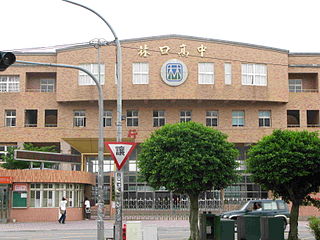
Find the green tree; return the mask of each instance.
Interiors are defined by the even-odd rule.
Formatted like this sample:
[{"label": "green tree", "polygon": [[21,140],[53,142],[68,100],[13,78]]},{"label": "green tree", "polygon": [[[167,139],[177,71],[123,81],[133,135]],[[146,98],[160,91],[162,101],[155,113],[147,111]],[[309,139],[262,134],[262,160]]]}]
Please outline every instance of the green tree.
[{"label": "green tree", "polygon": [[222,189],[235,182],[238,178],[236,171],[237,164],[235,160],[238,153],[233,144],[227,141],[227,136],[219,131],[206,127],[199,123],[191,122],[186,123],[168,124],[157,130],[142,144],[141,152],[138,156],[138,164],[142,177],[146,180],[148,184],[156,189],[164,187],[168,190],[183,194],[188,194],[190,201],[190,213],[189,217],[190,229],[190,239],[195,240],[199,240],[198,217],[198,198],[200,193],[213,188],[218,189]]},{"label": "green tree", "polygon": [[[14,150],[19,148],[15,147],[10,147],[9,146],[7,155],[3,157],[3,161],[6,162],[1,165],[3,168],[10,169],[25,169],[29,168],[30,162],[17,160],[14,159]],[[25,143],[24,146],[24,150],[34,151],[45,152],[57,152],[56,146],[42,146],[40,147],[32,145],[34,144],[29,143]],[[45,167],[48,167],[52,165],[51,163],[45,163]],[[41,163],[37,162],[33,164],[36,167],[41,165],[39,164]]]},{"label": "green tree", "polygon": [[248,171],[252,173],[253,180],[268,189],[273,191],[276,196],[281,196],[284,200],[293,202],[290,215],[290,227],[288,240],[298,240],[298,225],[299,207],[310,193],[318,191],[320,183],[320,140],[316,132],[280,130],[275,130],[272,134],[263,138],[249,150],[249,157],[247,160]]}]

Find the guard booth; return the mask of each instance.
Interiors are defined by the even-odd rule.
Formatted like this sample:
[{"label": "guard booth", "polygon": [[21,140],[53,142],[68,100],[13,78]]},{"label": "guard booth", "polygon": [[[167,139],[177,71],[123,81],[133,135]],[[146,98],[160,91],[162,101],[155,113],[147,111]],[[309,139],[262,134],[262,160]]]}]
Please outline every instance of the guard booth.
[{"label": "guard booth", "polygon": [[9,215],[9,184],[11,184],[11,178],[9,177],[0,177],[0,223],[5,223],[8,221]]}]

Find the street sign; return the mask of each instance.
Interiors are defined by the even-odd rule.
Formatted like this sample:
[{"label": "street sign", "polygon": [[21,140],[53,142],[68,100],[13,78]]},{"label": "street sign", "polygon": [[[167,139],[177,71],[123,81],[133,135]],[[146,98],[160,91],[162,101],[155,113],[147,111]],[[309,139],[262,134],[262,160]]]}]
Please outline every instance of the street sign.
[{"label": "street sign", "polygon": [[118,170],[120,170],[125,163],[128,158],[135,147],[136,145],[136,143],[130,142],[105,142],[105,145],[109,150],[111,154],[111,155],[115,162]]}]

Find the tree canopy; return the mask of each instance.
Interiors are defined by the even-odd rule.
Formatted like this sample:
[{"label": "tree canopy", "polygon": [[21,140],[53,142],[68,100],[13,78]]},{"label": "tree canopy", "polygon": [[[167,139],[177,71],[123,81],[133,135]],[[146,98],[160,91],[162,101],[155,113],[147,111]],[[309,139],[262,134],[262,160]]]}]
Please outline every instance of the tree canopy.
[{"label": "tree canopy", "polygon": [[191,203],[190,220],[191,239],[196,240],[199,238],[197,224],[198,216],[198,197],[201,192],[213,189],[222,189],[233,183],[237,180],[237,176],[236,170],[237,164],[235,160],[238,153],[233,144],[227,141],[227,136],[219,131],[194,122],[184,122],[186,123],[167,124],[161,128],[152,133],[150,138],[146,139],[141,145],[141,151],[138,157],[138,164],[141,174],[149,185],[157,189],[164,187],[168,190],[179,193],[188,194]]},{"label": "tree canopy", "polygon": [[320,182],[320,140],[316,132],[280,130],[275,130],[272,134],[263,138],[249,150],[247,162],[247,169],[252,175],[252,179],[266,188],[273,191],[276,196],[280,196],[284,199],[292,202],[290,225],[289,240],[298,240],[297,229],[299,207],[305,198],[311,193],[319,190]]},{"label": "tree canopy", "polygon": [[[7,169],[25,169],[29,168],[30,162],[17,160],[14,160],[14,150],[18,148],[16,147],[9,147],[6,155],[4,155],[3,159],[4,163],[0,166]],[[24,146],[24,150],[36,151],[45,152],[57,152],[56,147],[57,146],[42,146],[40,147],[32,145],[34,144],[29,143],[25,143]],[[47,163],[44,165],[48,166],[52,164],[51,163]],[[38,163],[34,163],[34,165],[39,165],[40,167],[40,163],[36,162]]]}]

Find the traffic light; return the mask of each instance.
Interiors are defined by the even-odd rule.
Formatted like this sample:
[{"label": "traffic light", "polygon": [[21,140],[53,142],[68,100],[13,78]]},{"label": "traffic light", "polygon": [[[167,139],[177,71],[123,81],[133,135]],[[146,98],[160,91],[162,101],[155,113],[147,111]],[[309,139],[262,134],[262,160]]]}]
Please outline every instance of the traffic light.
[{"label": "traffic light", "polygon": [[8,67],[14,63],[15,63],[16,59],[15,55],[13,53],[9,52],[1,52],[0,50],[0,71],[5,71]]}]

